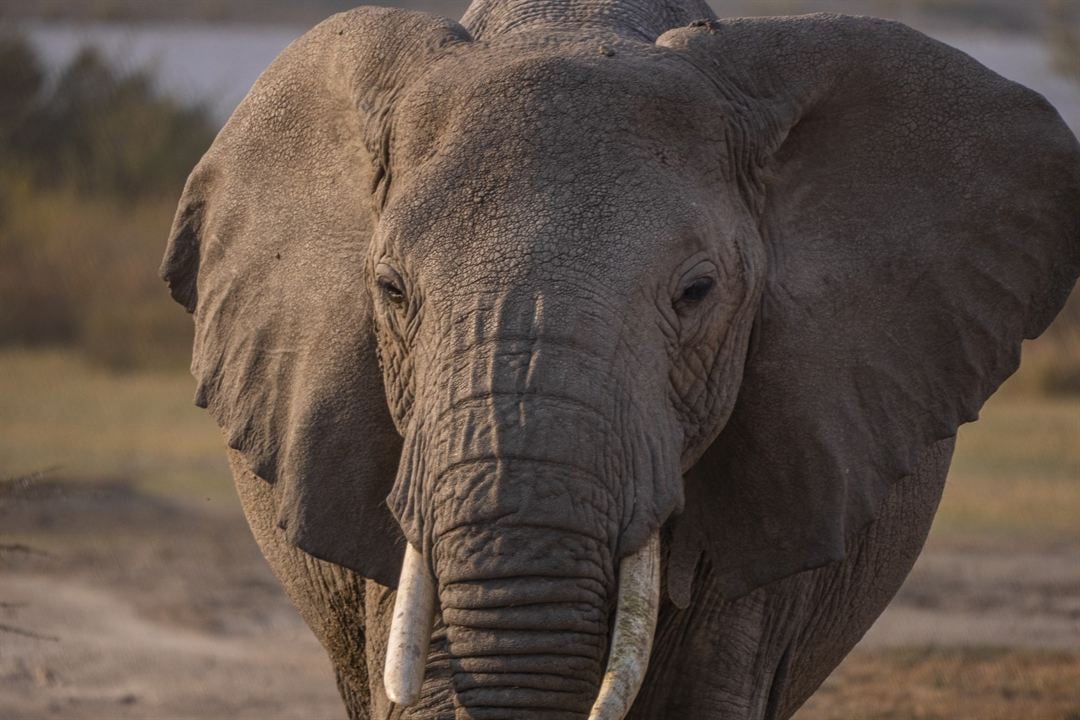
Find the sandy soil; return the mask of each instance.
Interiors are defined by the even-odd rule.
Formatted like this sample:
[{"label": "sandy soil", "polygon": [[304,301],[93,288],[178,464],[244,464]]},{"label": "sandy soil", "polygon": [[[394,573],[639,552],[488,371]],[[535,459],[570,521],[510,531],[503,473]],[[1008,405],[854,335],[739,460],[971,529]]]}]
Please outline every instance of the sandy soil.
[{"label": "sandy soil", "polygon": [[[202,718],[206,717],[336,719],[344,717],[325,655],[280,591],[236,508],[192,508],[139,494],[121,483],[54,482],[7,487],[0,513],[0,717],[24,720],[40,718]],[[932,543],[896,601],[865,639],[861,650],[935,646],[997,646],[1080,651],[1080,555],[1075,548],[943,547]]]},{"label": "sandy soil", "polygon": [[[204,718],[344,718],[328,662],[322,650],[280,590],[237,511],[183,507],[138,494],[123,485],[65,485],[43,483],[7,502],[0,512],[1,543],[8,548],[0,556],[0,622],[8,631],[0,630],[0,719]],[[46,551],[46,555],[11,547],[14,543]],[[44,635],[47,639],[18,634],[10,630]]]}]

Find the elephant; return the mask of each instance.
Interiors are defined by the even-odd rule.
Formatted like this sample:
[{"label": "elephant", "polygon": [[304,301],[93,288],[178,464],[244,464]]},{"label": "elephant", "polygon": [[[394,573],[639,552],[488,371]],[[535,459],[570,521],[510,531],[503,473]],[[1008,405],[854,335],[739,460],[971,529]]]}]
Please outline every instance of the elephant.
[{"label": "elephant", "polygon": [[956,432],[1018,366],[1022,340],[1039,336],[1059,311],[1080,273],[1080,146],[1048,102],[953,49],[895,22],[839,15],[719,20],[702,0],[476,0],[458,22],[419,12],[368,6],[333,16],[294,42],[263,73],[191,174],[182,193],[161,271],[175,299],[193,314],[195,400],[222,429],[238,494],[255,538],[290,598],[328,652],[350,718],[495,719],[790,718],[884,610],[922,550],[949,468]]}]

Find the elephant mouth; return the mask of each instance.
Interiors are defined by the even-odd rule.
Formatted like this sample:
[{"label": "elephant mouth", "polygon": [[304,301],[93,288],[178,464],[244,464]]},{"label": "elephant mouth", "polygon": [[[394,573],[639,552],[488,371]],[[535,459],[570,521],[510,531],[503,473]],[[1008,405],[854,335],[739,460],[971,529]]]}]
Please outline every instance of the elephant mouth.
[{"label": "elephant mouth", "polygon": [[[658,530],[652,533],[643,547],[620,561],[616,611],[607,664],[600,689],[588,716],[589,720],[622,720],[630,710],[645,677],[656,627],[660,594],[660,539]],[[419,699],[424,677],[437,600],[434,580],[421,553],[410,544],[407,548],[392,617],[384,674],[384,683],[388,699],[400,706],[410,706]]]}]

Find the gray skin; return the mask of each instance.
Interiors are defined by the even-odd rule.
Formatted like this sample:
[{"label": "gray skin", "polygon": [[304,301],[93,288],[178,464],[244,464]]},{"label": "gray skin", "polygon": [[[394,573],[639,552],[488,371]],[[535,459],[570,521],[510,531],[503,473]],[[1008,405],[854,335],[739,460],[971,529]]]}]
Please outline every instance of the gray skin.
[{"label": "gray skin", "polygon": [[[811,694],[885,608],[922,548],[945,480],[956,430],[1016,367],[1021,341],[1045,329],[1080,273],[1080,148],[1044,99],[995,75],[960,53],[894,23],[838,16],[719,21],[699,2],[491,0],[474,3],[460,24],[418,13],[365,7],[330,19],[290,46],[262,76],[187,182],[162,270],[176,299],[194,314],[196,398],[222,426],[247,519],[270,564],[332,660],[351,718],[584,718],[597,694],[608,650],[619,561],[662,533],[663,602],[647,675],[629,718],[788,718]],[[388,704],[381,682],[391,608],[406,541],[421,552],[436,581],[439,609],[421,700],[407,709]]]}]

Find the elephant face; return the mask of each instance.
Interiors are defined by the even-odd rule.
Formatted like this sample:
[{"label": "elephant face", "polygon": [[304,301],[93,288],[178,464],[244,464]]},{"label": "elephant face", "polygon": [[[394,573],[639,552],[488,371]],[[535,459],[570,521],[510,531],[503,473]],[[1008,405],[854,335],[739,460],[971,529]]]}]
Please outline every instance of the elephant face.
[{"label": "elephant face", "polygon": [[[734,402],[764,267],[762,242],[727,157],[727,138],[715,121],[720,103],[698,101],[709,96],[705,80],[663,49],[626,44],[605,55],[582,41],[505,64],[491,50],[447,58],[400,101],[388,152],[392,168],[366,266],[390,410],[412,462],[401,465],[390,505],[416,548],[432,542],[424,533],[520,514],[532,523],[576,516],[575,528],[615,553],[626,535],[635,548],[682,503],[682,476],[717,435]],[[469,473],[476,462],[546,463],[494,480],[486,471]],[[495,488],[514,499],[480,510]],[[602,510],[589,516],[571,512],[576,505]],[[452,467],[455,482],[439,482]]]},{"label": "elephant face", "polygon": [[421,14],[368,7],[333,17],[290,46],[262,76],[187,182],[162,270],[175,298],[194,313],[197,396],[256,475],[277,486],[278,525],[289,543],[390,586],[400,584],[386,678],[392,699],[409,702],[419,691],[433,611],[441,611],[461,717],[621,717],[632,703],[647,657],[663,568],[671,601],[680,608],[695,601],[691,579],[702,558],[717,592],[731,599],[801,571],[842,560],[849,540],[873,520],[883,497],[926,449],[954,432],[1016,367],[1021,339],[1039,334],[1062,305],[1080,269],[1080,155],[1075,140],[1044,100],[899,24],[834,16],[717,22],[704,5],[611,0],[539,2],[478,1],[459,24]]},{"label": "elephant face", "polygon": [[[682,476],[719,432],[734,402],[764,268],[762,242],[727,159],[725,133],[715,128],[719,104],[698,101],[708,95],[706,82],[666,50],[626,43],[598,53],[594,42],[566,43],[506,64],[492,51],[447,58],[397,104],[394,134],[388,144],[389,174],[366,268],[391,415],[406,444],[389,504],[412,547],[422,548],[434,571],[453,653],[502,657],[515,648],[520,675],[539,672],[560,645],[577,646],[588,663],[563,695],[562,711],[585,712],[597,691],[617,558],[639,548],[682,503]],[[539,572],[550,578],[542,586],[515,580]],[[508,607],[530,605],[506,628]],[[535,665],[524,665],[523,645],[534,655]],[[531,642],[523,638],[544,628],[545,636]],[[482,689],[470,689],[467,698],[487,697]]]}]

